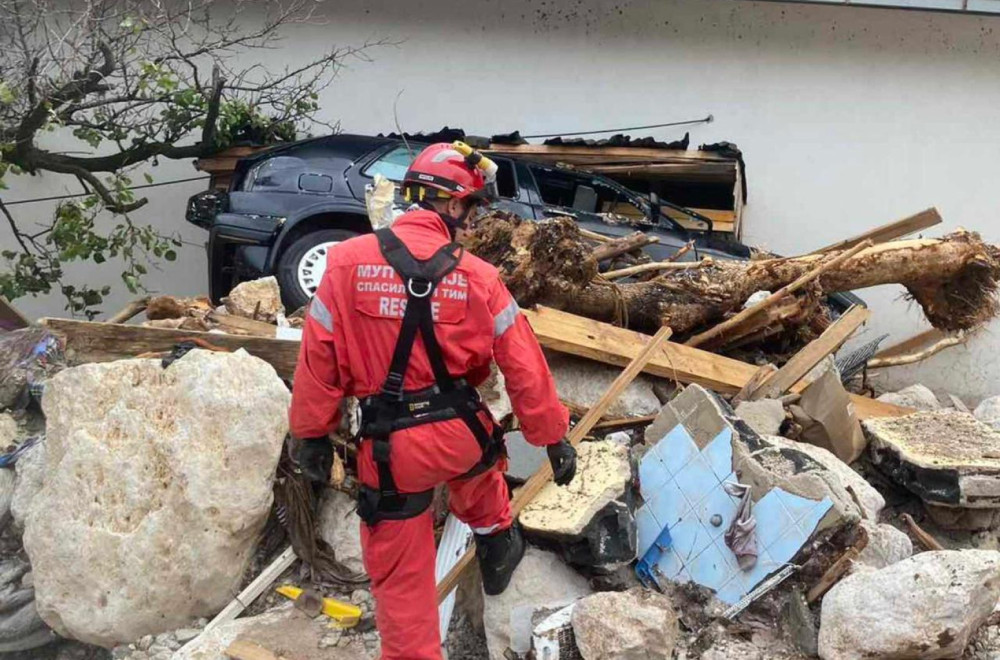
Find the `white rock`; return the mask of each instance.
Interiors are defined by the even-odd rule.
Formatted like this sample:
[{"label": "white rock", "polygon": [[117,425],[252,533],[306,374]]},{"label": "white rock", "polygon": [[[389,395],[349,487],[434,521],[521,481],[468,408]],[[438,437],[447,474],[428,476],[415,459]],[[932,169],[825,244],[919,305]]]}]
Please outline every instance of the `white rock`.
[{"label": "white rock", "polygon": [[764,399],[756,401],[743,401],[735,408],[735,413],[755,431],[759,434],[765,436],[771,436],[778,435],[780,427],[785,418],[785,411],[781,401],[774,399]]},{"label": "white rock", "polygon": [[337,559],[348,569],[357,573],[364,574],[360,536],[360,519],[356,512],[356,501],[348,495],[339,491],[327,489],[320,503],[318,515],[318,526],[321,538],[332,548]]},{"label": "white rock", "polygon": [[194,350],[164,370],[158,360],[125,360],[66,369],[48,382],[42,404],[47,421],[45,482],[29,504],[23,540],[33,568],[39,615],[61,635],[105,647],[182,627],[196,617],[214,614],[227,604],[238,589],[271,506],[274,473],[287,429],[288,391],[269,364],[242,351],[227,353]]},{"label": "white rock", "polygon": [[18,425],[12,416],[7,413],[0,413],[0,451],[4,451],[7,447],[15,442],[19,434]]},{"label": "white rock", "polygon": [[896,392],[886,393],[878,397],[877,400],[882,402],[900,406],[912,408],[918,410],[940,410],[942,406],[932,391],[922,384],[915,384]]},{"label": "white rock", "polygon": [[1000,431],[1000,396],[995,396],[983,400],[973,411],[973,415],[979,420]]},{"label": "white rock", "polygon": [[504,650],[511,644],[511,619],[514,608],[530,607],[530,608],[563,606],[590,594],[591,590],[586,579],[563,563],[555,554],[528,545],[523,559],[515,572],[507,589],[499,596],[485,596],[483,620],[486,633],[489,655],[492,660],[504,660]]},{"label": "white rock", "polygon": [[34,445],[26,449],[18,458],[15,464],[15,483],[10,508],[14,524],[19,529],[23,529],[30,505],[35,496],[41,489],[45,477],[46,463],[46,441],[42,439]]},{"label": "white rock", "polygon": [[572,622],[576,644],[584,660],[670,660],[679,635],[678,619],[669,597],[641,586],[624,592],[602,592],[587,597],[579,601],[573,609]]},{"label": "white rock", "polygon": [[243,282],[234,287],[223,301],[228,312],[235,315],[271,323],[275,323],[278,314],[284,314],[284,308],[281,301],[279,285],[275,277],[271,276],[249,281]]},{"label": "white rock", "polygon": [[[590,408],[598,401],[621,371],[619,368],[572,356],[548,351],[546,355],[560,398],[583,408]],[[661,404],[651,389],[656,379],[640,374],[625,390],[610,407],[606,415],[611,418],[634,417],[655,414],[660,410]]]},{"label": "white rock", "polygon": [[818,652],[823,660],[858,660],[872,658],[897,658],[930,659],[959,657],[973,634],[992,612],[1000,596],[1000,553],[980,550],[923,552],[880,570],[859,572],[848,576],[832,588],[823,598]]},{"label": "white rock", "polygon": [[764,439],[769,443],[777,446],[801,451],[835,474],[845,488],[849,487],[864,510],[864,517],[871,521],[876,521],[885,505],[885,501],[882,495],[859,474],[828,450],[808,443],[798,442],[779,436],[769,436]]},{"label": "white rock", "polygon": [[908,535],[892,526],[887,524],[876,524],[868,519],[860,522],[868,534],[868,544],[859,555],[857,561],[857,567],[868,569],[880,569],[899,562],[912,556],[913,552],[912,542]]},{"label": "white rock", "polygon": [[631,476],[628,448],[615,442],[604,440],[580,443],[577,448],[577,474],[571,483],[566,486],[559,486],[550,481],[534,499],[522,510],[519,519],[526,530],[571,536],[579,535],[598,512],[608,504],[622,495]]}]

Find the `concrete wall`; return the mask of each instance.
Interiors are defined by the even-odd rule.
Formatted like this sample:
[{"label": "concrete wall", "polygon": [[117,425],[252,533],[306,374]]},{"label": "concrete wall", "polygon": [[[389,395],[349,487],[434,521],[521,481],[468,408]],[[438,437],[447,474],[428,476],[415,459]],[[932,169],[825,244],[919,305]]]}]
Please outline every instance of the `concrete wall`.
[{"label": "concrete wall", "polygon": [[[995,164],[1000,143],[1000,18],[902,11],[723,0],[660,0],[643,2],[588,0],[412,0],[406,3],[365,0],[341,0],[326,5],[327,24],[298,27],[292,47],[268,54],[273,65],[300,61],[305,43],[317,50],[336,44],[357,44],[368,38],[394,41],[371,52],[373,62],[353,62],[322,98],[325,118],[339,121],[346,132],[393,131],[393,103],[400,91],[397,114],[405,130],[433,129],[448,124],[482,134],[520,129],[524,133],[543,133],[645,124],[714,115],[716,122],[691,129],[694,144],[729,139],[745,152],[750,189],[745,239],[782,253],[799,253],[935,204],[947,220],[942,232],[964,225],[1000,242]],[[972,400],[1000,391],[1000,357],[989,331],[963,348],[957,348],[916,368],[895,369],[890,377],[902,383],[917,379]],[[885,331],[900,340],[923,327],[921,312],[903,300],[898,286],[862,292],[877,312],[865,339]],[[168,265],[150,282],[160,290],[188,294],[205,290],[203,250],[189,244],[176,265]],[[205,234],[183,223],[183,201],[198,185],[158,189],[153,207],[140,214],[198,244]],[[14,190],[11,198],[61,189],[61,184],[47,179]],[[20,306],[31,314],[59,312],[59,303],[26,301]],[[651,132],[664,140],[681,136],[684,129]],[[184,165],[169,167],[178,177],[192,174]],[[99,272],[114,277],[112,266]]]}]

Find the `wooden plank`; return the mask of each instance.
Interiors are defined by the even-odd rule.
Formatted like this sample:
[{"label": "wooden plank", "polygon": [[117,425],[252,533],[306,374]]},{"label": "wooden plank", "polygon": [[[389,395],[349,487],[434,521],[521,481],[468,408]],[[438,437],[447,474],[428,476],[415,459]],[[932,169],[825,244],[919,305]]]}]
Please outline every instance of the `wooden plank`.
[{"label": "wooden plank", "polygon": [[727,320],[722,322],[708,330],[690,338],[685,344],[697,347],[711,339],[715,338],[735,329],[755,315],[781,302],[785,297],[794,293],[818,278],[826,272],[844,262],[871,245],[871,241],[865,241],[827,260],[823,260],[816,266],[789,284],[771,294],[764,300],[752,307],[743,310]]},{"label": "wooden plank", "polygon": [[[624,366],[638,354],[649,336],[551,308],[539,307],[535,310],[522,310],[532,327],[540,343],[550,349],[617,366]],[[757,366],[669,341],[650,361],[644,369],[645,373],[683,383],[695,383],[720,393],[737,393],[758,371]],[[858,418],[895,417],[911,413],[911,409],[881,402],[858,395],[851,395]],[[802,389],[796,386],[793,391]]]},{"label": "wooden plank", "polygon": [[224,330],[234,330],[241,331],[250,335],[275,338],[277,331],[277,326],[272,324],[229,314],[220,314],[213,311],[208,316],[209,320],[219,325]]},{"label": "wooden plank", "polygon": [[851,248],[867,240],[871,240],[875,244],[881,243],[901,238],[936,225],[942,222],[942,218],[934,206],[918,213],[900,220],[880,226],[848,239],[829,245],[814,251],[812,254],[817,254]]},{"label": "wooden plank", "polygon": [[[578,445],[625,389],[638,375],[666,343],[672,333],[671,329],[665,326],[645,342],[638,354],[615,379],[602,396],[575,425],[567,437],[567,441],[574,446]],[[517,490],[511,503],[511,513],[515,518],[525,506],[546,486],[553,475],[550,463],[545,461],[526,483]],[[471,547],[460,559],[452,569],[437,585],[438,603],[442,602],[455,587],[465,569],[472,564],[475,557],[475,550]]]},{"label": "wooden plank", "polygon": [[231,350],[243,349],[271,364],[281,378],[289,379],[293,377],[299,350],[299,342],[267,338],[114,324],[63,319],[47,318],[39,322],[65,338],[68,358],[71,364],[102,362],[134,357],[143,353],[169,351],[177,343],[185,339],[198,338],[218,346]]},{"label": "wooden plank", "polygon": [[784,394],[803,378],[828,355],[834,352],[864,323],[868,320],[871,314],[867,308],[855,305],[850,308],[816,339],[799,351],[759,387],[749,395],[749,401],[764,398],[777,398]]},{"label": "wooden plank", "polygon": [[648,415],[639,417],[613,419],[600,422],[593,427],[594,430],[609,430],[627,428],[640,425],[646,425],[652,423],[658,415]]},{"label": "wooden plank", "polygon": [[919,526],[910,514],[904,513],[900,517],[907,526],[911,533],[926,550],[931,551],[940,551],[946,549],[937,539],[928,533]]},{"label": "wooden plank", "polygon": [[291,660],[283,656],[278,655],[261,645],[255,642],[246,640],[236,640],[227,647],[224,652],[226,657],[235,660]]}]

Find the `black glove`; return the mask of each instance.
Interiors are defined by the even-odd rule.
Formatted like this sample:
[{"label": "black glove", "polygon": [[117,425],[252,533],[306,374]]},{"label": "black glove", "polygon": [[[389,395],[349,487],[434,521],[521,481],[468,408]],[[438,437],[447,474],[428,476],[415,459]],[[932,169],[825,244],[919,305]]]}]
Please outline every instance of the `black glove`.
[{"label": "black glove", "polygon": [[297,461],[300,469],[306,478],[313,482],[328,483],[333,463],[333,449],[331,441],[325,437],[304,439],[300,444],[297,455]]},{"label": "black glove", "polygon": [[555,483],[560,486],[565,486],[571,482],[576,472],[576,459],[577,453],[575,449],[567,440],[563,439],[557,443],[548,445],[546,449],[552,467]]}]

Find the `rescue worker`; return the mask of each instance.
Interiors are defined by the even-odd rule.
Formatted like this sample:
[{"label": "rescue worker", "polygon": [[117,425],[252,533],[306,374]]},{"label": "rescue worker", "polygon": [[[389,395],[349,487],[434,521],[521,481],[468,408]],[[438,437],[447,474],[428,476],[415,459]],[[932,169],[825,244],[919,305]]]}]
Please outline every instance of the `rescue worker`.
[{"label": "rescue worker", "polygon": [[309,307],[295,378],[290,415],[291,433],[301,441],[298,463],[309,479],[328,482],[333,450],[328,436],[339,424],[342,398],[355,395],[361,401],[362,421],[358,466],[362,487],[358,506],[364,562],[375,600],[383,659],[441,659],[435,576],[435,544],[430,506],[434,487],[447,482],[450,510],[474,530],[477,558],[487,595],[501,594],[525,551],[520,529],[513,521],[503,471],[507,467],[502,434],[473,387],[488,377],[492,359],[504,374],[511,402],[525,438],[534,445],[546,447],[557,484],[567,485],[576,471],[576,452],[565,439],[569,411],[559,402],[552,377],[533,332],[493,266],[466,252],[455,241],[496,183],[483,174],[486,159],[463,144],[431,144],[415,158],[403,181],[404,194],[416,204],[389,228],[340,243],[328,251],[326,272]]}]

